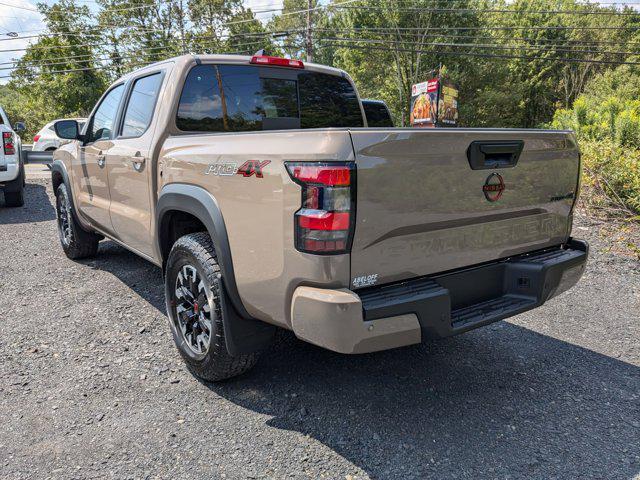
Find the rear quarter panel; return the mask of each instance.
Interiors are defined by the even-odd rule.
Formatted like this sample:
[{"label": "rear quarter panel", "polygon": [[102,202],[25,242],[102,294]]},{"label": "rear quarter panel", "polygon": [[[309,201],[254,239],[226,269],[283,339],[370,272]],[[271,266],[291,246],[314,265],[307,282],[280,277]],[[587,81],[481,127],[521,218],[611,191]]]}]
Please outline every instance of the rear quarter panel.
[{"label": "rear quarter panel", "polygon": [[[167,184],[178,183],[195,185],[205,188],[215,199],[221,210],[227,231],[239,294],[248,312],[256,318],[283,326],[290,326],[290,300],[296,287],[302,285],[331,288],[348,287],[350,272],[349,255],[317,256],[300,253],[294,248],[294,214],[301,206],[301,188],[290,179],[284,165],[284,161],[353,161],[353,150],[348,130],[321,130],[203,134],[194,134],[168,137],[159,155],[159,191]],[[262,169],[262,179],[255,174],[246,177],[234,171],[250,160],[268,162]]]}]

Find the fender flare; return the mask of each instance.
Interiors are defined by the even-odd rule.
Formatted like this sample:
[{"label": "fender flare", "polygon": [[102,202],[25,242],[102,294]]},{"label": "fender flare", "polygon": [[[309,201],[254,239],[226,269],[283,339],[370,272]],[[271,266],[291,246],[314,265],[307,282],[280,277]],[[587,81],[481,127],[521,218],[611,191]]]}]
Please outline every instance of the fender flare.
[{"label": "fender flare", "polygon": [[[67,189],[70,203],[71,203],[71,209],[76,221],[80,225],[86,229],[85,223],[81,221],[75,206],[74,200],[68,173],[65,164],[60,160],[54,160],[51,165],[51,173],[54,195],[57,195],[57,189],[60,184],[64,183]],[[62,180],[57,182],[56,175],[60,175]]]},{"label": "fender flare", "polygon": [[158,252],[164,257],[161,240],[163,218],[168,211],[181,211],[192,215],[202,222],[213,241],[222,275],[222,297],[223,321],[225,328],[227,349],[231,355],[248,354],[258,352],[269,344],[275,332],[275,327],[264,322],[252,318],[247,311],[238,292],[228,236],[223,216],[217,201],[210,193],[201,187],[187,184],[174,183],[163,187],[159,195],[156,210],[156,240]]},{"label": "fender flare", "polygon": [[[51,172],[53,184],[54,194],[58,186],[64,182],[68,189],[70,185],[68,175],[66,168],[64,164],[61,160],[54,160],[51,165]],[[56,174],[58,174],[62,177],[62,181],[56,183]]]}]

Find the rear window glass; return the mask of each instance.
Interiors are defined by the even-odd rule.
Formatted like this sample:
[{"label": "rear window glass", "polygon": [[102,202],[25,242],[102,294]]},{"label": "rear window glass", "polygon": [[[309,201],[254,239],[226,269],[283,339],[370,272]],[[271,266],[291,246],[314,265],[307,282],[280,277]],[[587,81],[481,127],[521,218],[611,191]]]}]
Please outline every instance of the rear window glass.
[{"label": "rear window glass", "polygon": [[186,131],[225,131],[230,132],[300,128],[356,127],[364,126],[357,96],[352,86],[346,79],[336,76],[311,72],[250,66],[228,65],[201,65],[193,68],[188,74],[179,104],[176,122],[179,129]]}]

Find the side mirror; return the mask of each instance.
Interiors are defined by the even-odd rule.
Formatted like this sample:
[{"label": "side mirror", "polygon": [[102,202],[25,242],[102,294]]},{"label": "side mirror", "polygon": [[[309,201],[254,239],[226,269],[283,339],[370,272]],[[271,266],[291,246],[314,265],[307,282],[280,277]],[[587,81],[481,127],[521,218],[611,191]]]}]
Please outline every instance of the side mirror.
[{"label": "side mirror", "polygon": [[26,130],[26,127],[24,122],[16,122],[14,128],[15,132],[21,132]]},{"label": "side mirror", "polygon": [[62,120],[54,123],[54,127],[56,135],[61,139],[74,140],[80,140],[80,131],[79,126],[77,121],[73,120]]}]

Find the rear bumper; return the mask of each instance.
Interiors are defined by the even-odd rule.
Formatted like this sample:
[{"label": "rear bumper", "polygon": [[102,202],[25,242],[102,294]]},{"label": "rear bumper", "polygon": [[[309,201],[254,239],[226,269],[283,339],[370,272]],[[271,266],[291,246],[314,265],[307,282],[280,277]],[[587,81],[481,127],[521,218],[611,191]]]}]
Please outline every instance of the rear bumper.
[{"label": "rear bumper", "polygon": [[458,334],[507,318],[537,307],[576,284],[583,274],[588,255],[588,243],[572,239],[566,245],[514,257],[505,260],[439,275],[415,279],[385,286],[369,288],[353,292],[346,289],[330,290],[300,286],[294,293],[292,304],[292,327],[297,336],[314,344],[342,353],[364,353],[413,344],[431,338],[440,338]]},{"label": "rear bumper", "polygon": [[11,163],[0,166],[0,185],[10,182],[18,178],[20,171],[20,167],[19,163]]}]

